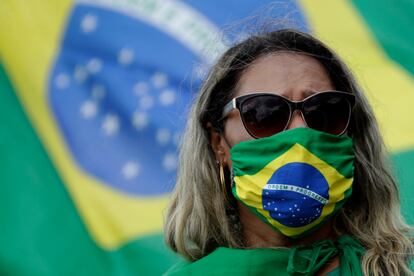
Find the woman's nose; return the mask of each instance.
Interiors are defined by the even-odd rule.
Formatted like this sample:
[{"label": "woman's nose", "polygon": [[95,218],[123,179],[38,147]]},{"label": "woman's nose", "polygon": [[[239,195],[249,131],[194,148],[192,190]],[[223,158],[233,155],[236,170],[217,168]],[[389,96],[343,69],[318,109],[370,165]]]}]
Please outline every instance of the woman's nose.
[{"label": "woman's nose", "polygon": [[287,128],[288,129],[298,128],[303,127],[307,127],[306,123],[303,118],[302,114],[299,110],[295,110],[292,115],[292,117]]}]

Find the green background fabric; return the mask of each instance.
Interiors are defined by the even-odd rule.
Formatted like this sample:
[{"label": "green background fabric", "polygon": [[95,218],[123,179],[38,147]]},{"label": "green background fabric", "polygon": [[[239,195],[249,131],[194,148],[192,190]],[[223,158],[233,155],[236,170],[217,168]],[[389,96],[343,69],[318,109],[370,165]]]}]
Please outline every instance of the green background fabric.
[{"label": "green background fabric", "polygon": [[4,70],[0,66],[0,125],[2,129],[0,133],[0,196],[0,221],[1,229],[0,242],[2,249],[0,253],[0,275],[58,275],[91,275],[160,275],[179,259],[178,257],[166,248],[161,234],[155,234],[132,242],[113,252],[106,251],[98,247],[89,235],[77,212],[69,195],[20,105]]},{"label": "green background fabric", "polygon": [[[414,34],[412,28],[414,5],[414,1],[409,0],[393,1],[382,0],[378,1],[352,0],[352,2],[363,18],[377,40],[389,57],[405,69],[414,78]],[[414,148],[409,150],[398,152],[392,152],[391,157],[395,173],[398,177],[401,189],[402,201],[402,211],[409,224],[414,224],[414,211],[412,206],[414,206],[414,172],[413,168],[414,160]],[[409,113],[413,110],[398,110],[402,116],[410,116]],[[389,91],[398,97],[398,86],[395,91]]]},{"label": "green background fabric", "polygon": [[414,49],[413,44],[414,38],[414,34],[412,30],[413,20],[412,14],[414,9],[414,1],[410,0],[401,0],[397,1],[383,0],[378,1],[356,0],[351,1],[360,13],[377,40],[391,59],[395,60],[398,63],[414,76]]}]

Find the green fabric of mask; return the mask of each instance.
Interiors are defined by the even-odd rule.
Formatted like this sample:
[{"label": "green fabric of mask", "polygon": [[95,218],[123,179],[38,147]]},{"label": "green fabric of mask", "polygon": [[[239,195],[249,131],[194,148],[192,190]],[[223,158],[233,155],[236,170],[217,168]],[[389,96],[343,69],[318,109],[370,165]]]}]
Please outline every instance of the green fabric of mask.
[{"label": "green fabric of mask", "polygon": [[322,225],[341,208],[351,194],[354,174],[354,152],[352,139],[345,135],[337,136],[307,128],[294,128],[269,137],[246,141],[236,144],[231,150],[233,181],[232,191],[234,196],[244,204],[263,221],[284,235],[293,238],[301,237],[312,232]]}]

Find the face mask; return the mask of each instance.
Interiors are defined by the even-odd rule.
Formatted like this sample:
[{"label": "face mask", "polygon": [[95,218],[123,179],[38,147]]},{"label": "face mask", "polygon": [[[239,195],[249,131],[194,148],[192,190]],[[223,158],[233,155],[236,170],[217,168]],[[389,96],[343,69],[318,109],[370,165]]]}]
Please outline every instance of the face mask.
[{"label": "face mask", "polygon": [[232,191],[234,196],[244,204],[263,221],[284,235],[290,237],[295,238],[303,236],[318,228],[340,209],[352,192],[352,188],[354,169],[354,153],[352,139],[346,136],[337,136],[307,128],[294,128],[269,137],[242,142],[234,146],[230,151],[232,161],[233,183]]}]

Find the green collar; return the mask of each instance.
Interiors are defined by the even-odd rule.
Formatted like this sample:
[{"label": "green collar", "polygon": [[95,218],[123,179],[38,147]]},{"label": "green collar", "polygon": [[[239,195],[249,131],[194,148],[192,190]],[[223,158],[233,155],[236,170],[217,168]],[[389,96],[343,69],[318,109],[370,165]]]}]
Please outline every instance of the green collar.
[{"label": "green collar", "polygon": [[223,275],[227,274],[250,275],[276,275],[290,275],[299,276],[312,275],[318,271],[328,261],[337,255],[340,259],[340,269],[341,275],[351,275],[362,276],[360,260],[365,251],[361,244],[350,236],[344,235],[334,242],[329,240],[319,241],[311,245],[291,248],[268,248],[246,249],[239,249],[220,247],[208,255],[197,261],[176,266],[169,270],[165,275],[197,275],[201,273],[204,275]]},{"label": "green collar", "polygon": [[318,271],[329,260],[335,256],[339,256],[340,260],[341,275],[363,275],[361,270],[360,259],[365,252],[365,250],[362,245],[350,236],[344,235],[334,242],[330,240],[319,241],[309,246],[301,246],[293,248],[291,250],[287,267],[287,272],[291,275],[312,275]]}]

